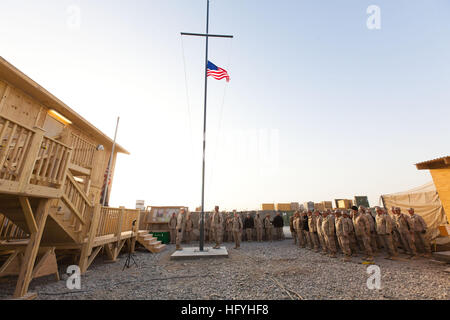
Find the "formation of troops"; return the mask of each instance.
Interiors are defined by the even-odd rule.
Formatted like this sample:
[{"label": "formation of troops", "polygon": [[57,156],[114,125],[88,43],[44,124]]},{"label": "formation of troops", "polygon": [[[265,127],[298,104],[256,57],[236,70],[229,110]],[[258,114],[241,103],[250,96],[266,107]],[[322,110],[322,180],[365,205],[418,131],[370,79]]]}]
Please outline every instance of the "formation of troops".
[{"label": "formation of troops", "polygon": [[[427,257],[431,256],[431,245],[426,236],[427,226],[422,217],[414,213],[414,209],[410,208],[407,214],[402,213],[399,207],[392,207],[392,217],[383,208],[375,207],[376,217],[372,215],[371,210],[362,206],[358,207],[354,206],[349,210],[342,209],[319,211],[296,211],[290,218],[290,230],[296,245],[335,258],[340,251],[344,256],[343,261],[350,261],[351,257],[363,252],[363,260],[370,260],[382,250],[387,251],[386,259],[397,259],[400,249],[412,259],[418,258],[420,249],[422,255]],[[211,214],[205,214],[204,225],[204,241],[214,243],[214,249],[218,249],[223,241],[235,242],[235,249],[239,249],[241,241],[263,241],[284,240],[283,230],[284,222],[279,212],[272,220],[269,213],[264,217],[258,212],[254,217],[247,213],[242,220],[240,213],[235,210],[231,213],[225,214],[220,212],[218,205]],[[181,244],[183,237],[187,244],[193,239],[194,222],[184,208],[178,215],[173,214],[169,222],[171,242],[176,244],[176,249],[181,250]]]},{"label": "formation of troops", "polygon": [[374,218],[370,209],[353,206],[350,211],[337,209],[337,210],[297,212],[290,218],[290,227],[295,243],[301,247],[311,249],[334,258],[339,250],[344,256],[344,261],[350,261],[352,256],[356,256],[362,251],[364,260],[371,260],[380,250],[386,250],[386,259],[395,259],[399,254],[399,248],[412,259],[419,257],[418,248],[422,251],[421,255],[431,257],[431,248],[430,243],[426,236],[427,226],[422,217],[414,213],[414,209],[410,208],[407,214],[402,213],[400,208],[392,207],[392,218],[383,208],[375,207],[376,214]]}]

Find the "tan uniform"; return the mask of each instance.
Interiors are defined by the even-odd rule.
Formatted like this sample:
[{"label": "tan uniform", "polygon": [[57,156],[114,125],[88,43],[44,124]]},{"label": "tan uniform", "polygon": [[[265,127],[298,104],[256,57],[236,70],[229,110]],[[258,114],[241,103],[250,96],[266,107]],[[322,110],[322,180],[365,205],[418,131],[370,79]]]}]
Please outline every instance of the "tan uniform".
[{"label": "tan uniform", "polygon": [[233,217],[232,222],[232,230],[234,238],[235,243],[235,247],[238,248],[240,247],[242,232],[243,228],[243,224],[241,219],[238,215],[237,217]]},{"label": "tan uniform", "polygon": [[372,248],[375,253],[378,249],[378,246],[376,236],[376,229],[375,222],[372,215],[369,213],[367,212],[363,214],[366,218],[369,224],[370,228],[370,239]]},{"label": "tan uniform", "polygon": [[305,242],[301,229],[301,219],[300,217],[296,217],[293,221],[293,226],[297,240],[295,243],[298,243],[299,246],[304,248],[305,246]]},{"label": "tan uniform", "polygon": [[373,252],[370,241],[370,226],[366,218],[362,214],[358,213],[353,216],[353,223],[355,231],[356,236],[358,240],[360,243],[360,247],[364,248],[365,251],[368,257],[373,257]]},{"label": "tan uniform", "polygon": [[272,222],[271,222],[269,217],[266,217],[264,220],[264,225],[266,236],[266,240],[268,241],[272,241],[273,237],[272,239],[273,227]]},{"label": "tan uniform", "polygon": [[176,234],[177,232],[176,240],[176,244],[177,248],[180,247],[181,243],[183,239],[183,234],[185,230],[186,222],[186,213],[183,214],[180,212],[177,217]]},{"label": "tan uniform", "polygon": [[411,255],[416,255],[417,253],[415,245],[413,236],[414,232],[414,226],[412,220],[406,215],[402,213],[394,215],[394,220],[396,228],[399,233],[400,239],[403,247],[406,252]]},{"label": "tan uniform", "polygon": [[349,235],[349,230],[348,225],[345,221],[345,218],[342,216],[335,218],[335,229],[339,244],[345,256],[348,258],[351,256],[350,244]]},{"label": "tan uniform", "polygon": [[320,214],[316,219],[316,228],[320,244],[322,248],[322,253],[326,254],[328,251],[325,240],[322,230],[322,226],[323,218]]},{"label": "tan uniform", "polygon": [[337,250],[336,245],[335,234],[335,230],[334,217],[331,215],[326,216],[328,217],[323,218],[322,225],[322,232],[324,236],[325,242],[329,251],[331,256],[334,257],[336,254]]},{"label": "tan uniform", "polygon": [[213,231],[213,238],[215,241],[215,247],[219,246],[222,242],[223,232],[223,217],[221,213],[219,212],[213,212],[211,220],[211,228]]},{"label": "tan uniform", "polygon": [[431,247],[430,242],[427,238],[426,236],[427,226],[424,220],[420,215],[414,214],[410,217],[413,224],[413,228],[415,236],[416,241],[421,244],[425,254],[431,254]]},{"label": "tan uniform", "polygon": [[260,242],[262,241],[263,227],[263,220],[261,216],[256,215],[254,219],[254,223],[256,231],[256,239],[259,243]]},{"label": "tan uniform", "polygon": [[233,242],[233,219],[232,217],[228,217],[226,220],[226,224],[225,229],[227,237],[227,241],[229,242]]},{"label": "tan uniform", "polygon": [[192,233],[194,225],[192,219],[186,219],[185,233],[186,243],[190,243],[190,242],[192,239]]},{"label": "tan uniform", "polygon": [[311,216],[310,216],[308,220],[308,224],[311,242],[315,251],[318,252],[319,250],[319,241],[317,227],[317,216],[313,215]]},{"label": "tan uniform", "polygon": [[296,231],[294,227],[294,215],[292,215],[289,220],[290,230],[292,237],[294,240],[294,244],[297,244],[297,240]]},{"label": "tan uniform", "polygon": [[386,214],[380,214],[382,215],[377,214],[376,219],[376,231],[383,241],[383,245],[389,256],[395,256],[398,254],[397,253],[394,246],[392,235],[393,231],[393,226],[392,221],[388,215]]},{"label": "tan uniform", "polygon": [[208,241],[210,242],[214,242],[215,240],[214,235],[214,231],[212,225],[212,212],[208,217],[205,224],[208,231]]},{"label": "tan uniform", "polygon": [[176,216],[174,217],[172,216],[169,222],[170,241],[171,244],[175,244],[176,240],[176,234],[177,236],[176,230],[177,220]]},{"label": "tan uniform", "polygon": [[346,227],[348,231],[349,236],[350,247],[353,255],[356,255],[358,251],[358,244],[354,229],[353,223],[351,218],[347,217],[343,217],[343,223],[346,224]]}]

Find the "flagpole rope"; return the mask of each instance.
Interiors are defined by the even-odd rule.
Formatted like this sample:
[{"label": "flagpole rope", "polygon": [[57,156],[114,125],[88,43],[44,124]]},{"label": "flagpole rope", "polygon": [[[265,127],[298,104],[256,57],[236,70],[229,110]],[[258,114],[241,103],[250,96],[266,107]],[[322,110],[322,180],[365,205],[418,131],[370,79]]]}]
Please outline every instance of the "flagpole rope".
[{"label": "flagpole rope", "polygon": [[[210,177],[210,188],[210,193],[213,185],[213,174],[214,170],[213,169],[214,165],[216,162],[218,146],[221,129],[223,114],[224,107],[225,103],[225,99],[228,85],[229,84],[225,83],[224,88],[222,102],[221,109],[219,117],[219,124],[216,139],[215,149],[214,153],[213,162],[213,166],[211,166]],[[232,37],[230,45],[230,49],[228,57],[228,62],[227,66],[228,70],[232,70],[231,67],[231,61],[233,49],[233,41],[234,39]]]},{"label": "flagpole rope", "polygon": [[188,119],[190,135],[191,153],[191,159],[193,162],[194,152],[192,131],[192,129],[191,110],[189,93],[188,86],[187,75],[187,71],[185,57],[185,52],[183,38],[180,34],[180,39],[181,43],[183,60],[184,70],[185,85],[186,97],[188,113]]}]

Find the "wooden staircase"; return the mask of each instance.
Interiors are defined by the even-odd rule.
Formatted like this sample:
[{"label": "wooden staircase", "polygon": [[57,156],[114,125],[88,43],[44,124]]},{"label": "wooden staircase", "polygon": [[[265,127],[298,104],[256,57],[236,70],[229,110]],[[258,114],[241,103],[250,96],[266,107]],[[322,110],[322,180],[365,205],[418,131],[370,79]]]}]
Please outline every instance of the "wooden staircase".
[{"label": "wooden staircase", "polygon": [[143,230],[138,232],[137,241],[148,250],[153,253],[158,253],[164,250],[166,246],[166,245],[161,243],[161,241],[158,241],[156,237],[155,237],[147,231]]}]

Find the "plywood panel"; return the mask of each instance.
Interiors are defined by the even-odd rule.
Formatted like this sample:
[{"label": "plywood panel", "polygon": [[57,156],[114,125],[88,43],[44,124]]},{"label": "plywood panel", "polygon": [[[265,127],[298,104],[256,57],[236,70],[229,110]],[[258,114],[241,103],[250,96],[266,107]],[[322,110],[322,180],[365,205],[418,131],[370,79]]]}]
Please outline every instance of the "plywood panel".
[{"label": "plywood panel", "polygon": [[15,88],[11,87],[9,95],[4,99],[6,99],[2,110],[2,114],[9,118],[22,124],[29,127],[33,127],[35,124],[41,108],[41,106],[23,93],[19,90]]},{"label": "plywood panel", "polygon": [[439,169],[434,169],[430,170],[431,174],[442,204],[446,213],[447,219],[450,223],[450,166],[449,168]]}]

